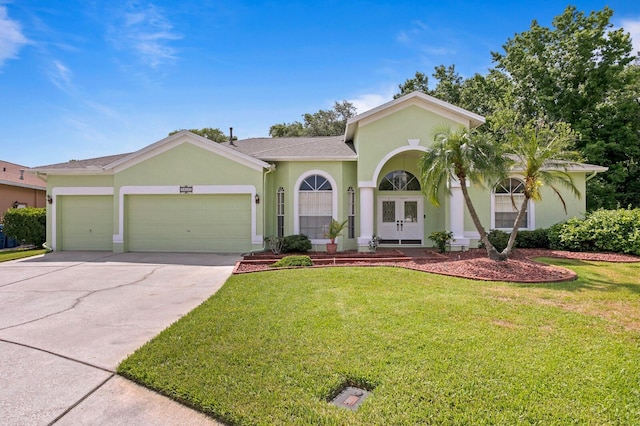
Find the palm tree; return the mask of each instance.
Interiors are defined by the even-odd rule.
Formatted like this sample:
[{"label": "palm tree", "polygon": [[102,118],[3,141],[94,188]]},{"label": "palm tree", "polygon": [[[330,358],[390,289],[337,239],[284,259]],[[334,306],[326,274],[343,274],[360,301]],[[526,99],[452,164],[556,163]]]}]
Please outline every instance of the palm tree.
[{"label": "palm tree", "polygon": [[501,254],[505,259],[511,254],[519,228],[520,224],[526,213],[529,200],[538,201],[542,200],[542,187],[548,187],[558,196],[566,213],[566,203],[557,186],[563,186],[571,191],[579,199],[581,195],[567,171],[571,163],[579,160],[579,155],[571,149],[575,136],[569,124],[563,122],[549,124],[543,120],[535,122],[529,122],[523,127],[508,134],[509,148],[515,171],[520,172],[524,180],[523,201],[519,209],[507,246]]},{"label": "palm tree", "polygon": [[509,158],[503,155],[500,144],[491,143],[484,135],[463,127],[453,128],[444,127],[437,130],[434,136],[434,144],[421,157],[419,164],[422,186],[431,204],[437,207],[441,204],[438,198],[442,189],[450,193],[448,186],[449,182],[457,180],[460,184],[464,199],[470,215],[490,258],[494,260],[502,260],[502,256],[488,240],[487,234],[480,221],[479,217],[468,193],[467,181],[481,186],[486,182],[496,182],[505,177],[509,162]]}]

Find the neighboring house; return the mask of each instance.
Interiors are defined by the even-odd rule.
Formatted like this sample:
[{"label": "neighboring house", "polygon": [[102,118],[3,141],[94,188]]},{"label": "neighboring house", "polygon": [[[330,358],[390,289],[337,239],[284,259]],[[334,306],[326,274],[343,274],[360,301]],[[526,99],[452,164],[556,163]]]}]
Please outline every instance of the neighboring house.
[{"label": "neighboring house", "polygon": [[[432,231],[451,230],[455,237],[454,246],[476,246],[478,236],[464,205],[461,188],[451,181],[451,194],[441,193],[441,207],[434,208],[422,194],[419,181],[418,158],[432,142],[435,128],[443,125],[475,127],[484,123],[483,117],[416,91],[349,119],[344,136],[293,138],[255,138],[218,144],[184,130],[133,153],[38,167],[30,170],[47,178],[47,190],[54,202],[48,206],[47,242],[56,250],[161,251],[196,252],[244,252],[261,249],[266,236],[308,235],[319,251],[327,241],[324,235],[331,218],[348,221],[347,229],[337,241],[341,249],[368,250],[368,244],[374,235],[380,236],[382,245],[433,246],[428,237]],[[515,175],[491,188],[470,187],[471,195],[486,228],[510,229],[515,216],[510,195],[518,199],[521,181]],[[542,203],[531,205],[522,229],[542,228],[585,212],[585,198],[577,199],[568,191],[563,193],[569,211],[565,214],[561,203],[551,190],[545,190]],[[607,169],[598,166],[574,164],[570,169],[576,185],[583,195],[587,178]]]},{"label": "neighboring house", "polygon": [[46,183],[31,173],[27,173],[28,167],[15,164],[4,161],[0,161],[0,219],[9,208],[30,207],[45,207],[46,201]]}]

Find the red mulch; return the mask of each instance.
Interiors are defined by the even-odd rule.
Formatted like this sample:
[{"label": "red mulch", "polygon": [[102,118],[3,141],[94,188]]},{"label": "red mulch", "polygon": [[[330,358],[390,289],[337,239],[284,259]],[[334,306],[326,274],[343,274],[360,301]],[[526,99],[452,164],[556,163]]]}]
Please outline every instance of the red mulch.
[{"label": "red mulch", "polygon": [[[570,281],[577,278],[574,272],[564,268],[539,263],[530,259],[536,257],[550,257],[567,258],[588,261],[627,262],[639,262],[640,258],[626,255],[610,253],[585,253],[535,249],[521,249],[514,251],[511,257],[506,261],[493,261],[487,258],[486,251],[482,249],[473,249],[463,252],[451,252],[440,254],[428,249],[419,250],[411,249],[411,257],[401,258],[397,257],[399,251],[393,250],[394,261],[385,261],[378,253],[367,261],[367,256],[362,254],[356,256],[352,253],[340,253],[334,257],[345,260],[338,266],[393,266],[445,275],[489,281],[529,282],[529,283]],[[242,273],[272,270],[267,263],[241,262],[236,265],[234,273]],[[326,254],[312,254],[311,258],[326,259]],[[261,259],[266,259],[262,254]]]}]

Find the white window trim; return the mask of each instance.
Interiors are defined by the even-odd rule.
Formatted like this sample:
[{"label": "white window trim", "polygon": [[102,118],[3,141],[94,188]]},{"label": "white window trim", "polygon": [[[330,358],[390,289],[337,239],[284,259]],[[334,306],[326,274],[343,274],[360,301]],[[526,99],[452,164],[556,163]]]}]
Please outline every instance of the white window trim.
[{"label": "white window trim", "polygon": [[[300,234],[299,199],[300,186],[303,180],[313,175],[319,175],[326,179],[331,184],[332,190],[332,218],[336,219],[338,212],[338,188],[336,182],[331,175],[324,171],[320,170],[310,170],[301,175],[296,182],[294,188],[294,234]],[[325,244],[331,241],[328,239],[311,239],[311,244]]]},{"label": "white window trim", "polygon": [[[528,227],[519,227],[518,230],[535,230],[535,203],[530,200],[528,202],[526,216]],[[497,184],[492,187],[491,193],[491,225],[490,229],[496,229],[507,232],[511,232],[513,229],[512,227],[506,228],[496,228],[495,225],[495,187]],[[518,176],[510,176],[510,178],[522,181]]]}]

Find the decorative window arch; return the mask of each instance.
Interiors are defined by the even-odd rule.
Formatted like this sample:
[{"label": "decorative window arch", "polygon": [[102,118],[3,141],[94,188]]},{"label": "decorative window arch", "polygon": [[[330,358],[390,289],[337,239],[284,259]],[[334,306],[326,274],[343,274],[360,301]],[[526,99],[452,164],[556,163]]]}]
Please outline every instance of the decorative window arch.
[{"label": "decorative window arch", "polygon": [[[494,187],[492,201],[492,228],[497,229],[512,229],[520,207],[524,199],[524,182],[516,178],[507,178],[500,182]],[[522,219],[520,226],[521,229],[533,229],[530,217],[533,214],[531,210],[532,206],[530,202],[527,209],[527,213]]]},{"label": "decorative window arch", "polygon": [[404,170],[394,170],[383,177],[378,188],[381,191],[420,191],[420,184],[418,179],[411,173]]},{"label": "decorative window arch", "polygon": [[296,218],[294,226],[294,233],[307,235],[313,243],[318,243],[325,242],[325,235],[333,218],[337,216],[337,194],[334,189],[337,185],[331,176],[322,171],[315,170],[301,176],[296,183],[294,198],[294,213]]}]

